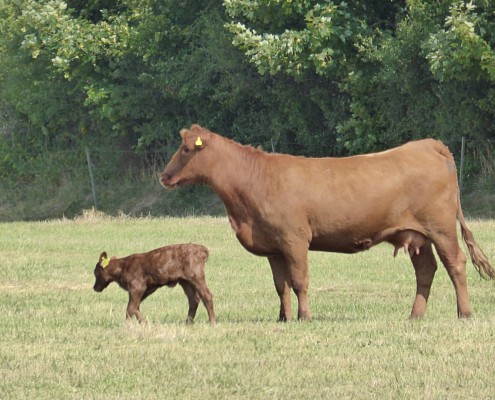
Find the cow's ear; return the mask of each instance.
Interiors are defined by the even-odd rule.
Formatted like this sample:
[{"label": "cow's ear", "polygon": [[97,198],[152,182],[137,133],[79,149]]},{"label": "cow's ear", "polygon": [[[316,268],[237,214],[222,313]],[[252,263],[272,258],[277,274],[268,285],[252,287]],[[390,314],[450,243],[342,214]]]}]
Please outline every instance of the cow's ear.
[{"label": "cow's ear", "polygon": [[99,261],[108,257],[106,252],[105,251],[101,253],[99,259]]},{"label": "cow's ear", "polygon": [[197,130],[193,132],[192,130],[184,132],[183,138],[183,142],[188,149],[192,151],[195,150],[200,150],[204,148],[205,146],[206,135],[205,134],[202,130],[200,131]]},{"label": "cow's ear", "polygon": [[187,134],[188,132],[189,134],[189,130],[185,129],[183,129],[180,131],[180,135],[183,140],[185,140],[185,138]]},{"label": "cow's ear", "polygon": [[196,138],[195,143],[195,148],[198,149],[202,149],[203,147],[203,142],[201,138],[202,137],[198,135]]},{"label": "cow's ear", "polygon": [[189,130],[195,134],[199,134],[205,131],[205,129],[199,125],[197,124],[193,124]]},{"label": "cow's ear", "polygon": [[193,124],[190,129],[191,135],[194,139],[194,148],[198,150],[202,149],[204,146],[204,138],[206,130],[198,124]]}]

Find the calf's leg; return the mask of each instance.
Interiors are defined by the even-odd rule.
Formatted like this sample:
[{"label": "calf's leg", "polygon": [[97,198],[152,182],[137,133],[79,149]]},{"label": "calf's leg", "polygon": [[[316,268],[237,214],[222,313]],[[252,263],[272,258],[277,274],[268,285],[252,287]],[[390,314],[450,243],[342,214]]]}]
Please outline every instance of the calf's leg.
[{"label": "calf's leg", "polygon": [[280,304],[279,321],[287,321],[291,319],[291,303],[290,299],[291,283],[289,272],[284,257],[280,255],[269,256],[268,259],[272,271],[275,287],[280,299]]},{"label": "calf's leg", "polygon": [[427,304],[433,279],[437,268],[437,264],[433,252],[431,243],[429,243],[420,248],[419,254],[413,252],[411,258],[415,271],[417,284],[416,295],[411,312],[410,319],[415,319],[423,317],[426,311]]},{"label": "calf's leg", "polygon": [[193,287],[198,294],[202,301],[207,311],[209,317],[209,321],[211,325],[215,325],[216,321],[213,303],[213,297],[206,284],[204,275],[198,276],[190,282]]},{"label": "calf's leg", "polygon": [[137,320],[141,323],[145,322],[145,318],[140,311],[139,308],[143,294],[144,294],[144,290],[129,290],[129,300],[126,313],[126,319],[130,319],[134,316],[136,316]]},{"label": "calf's leg", "polygon": [[141,303],[148,297],[155,292],[158,288],[159,287],[153,287],[155,288],[151,288],[147,289],[141,299],[140,303]]},{"label": "calf's leg", "polygon": [[199,303],[199,296],[193,286],[189,282],[185,281],[178,282],[183,289],[188,299],[189,306],[188,315],[186,321],[187,324],[191,324],[195,317]]}]

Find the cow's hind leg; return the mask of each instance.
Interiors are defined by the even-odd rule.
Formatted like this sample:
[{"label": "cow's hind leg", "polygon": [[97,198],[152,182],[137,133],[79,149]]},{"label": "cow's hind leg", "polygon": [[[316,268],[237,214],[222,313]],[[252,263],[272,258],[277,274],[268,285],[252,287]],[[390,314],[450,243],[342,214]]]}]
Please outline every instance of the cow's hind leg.
[{"label": "cow's hind leg", "polygon": [[279,254],[275,256],[269,256],[268,259],[272,271],[275,287],[280,299],[280,306],[279,321],[287,321],[291,319],[291,298],[290,300],[291,282],[290,277],[285,258]]},{"label": "cow's hind leg", "polygon": [[417,284],[416,295],[413,305],[410,317],[411,319],[415,319],[423,317],[425,313],[428,300],[433,279],[437,268],[437,264],[433,252],[431,243],[428,243],[420,248],[419,253],[413,252],[411,258],[415,271]]},{"label": "cow's hind leg", "polygon": [[439,256],[447,271],[455,289],[457,301],[457,312],[459,318],[470,317],[471,313],[467,288],[466,267],[466,257],[459,246],[455,233],[450,236],[441,237],[441,239],[435,241],[435,247]]}]

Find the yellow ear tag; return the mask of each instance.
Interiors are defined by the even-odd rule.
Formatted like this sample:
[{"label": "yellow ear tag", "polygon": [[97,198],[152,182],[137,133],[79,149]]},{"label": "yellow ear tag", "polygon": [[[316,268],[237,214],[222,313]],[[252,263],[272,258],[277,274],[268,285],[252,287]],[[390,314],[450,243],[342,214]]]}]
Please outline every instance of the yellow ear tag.
[{"label": "yellow ear tag", "polygon": [[110,259],[108,258],[102,258],[101,262],[100,263],[101,267],[104,268],[108,266],[109,264]]},{"label": "yellow ear tag", "polygon": [[200,147],[202,146],[202,142],[200,137],[198,136],[196,141],[195,144],[196,147]]}]

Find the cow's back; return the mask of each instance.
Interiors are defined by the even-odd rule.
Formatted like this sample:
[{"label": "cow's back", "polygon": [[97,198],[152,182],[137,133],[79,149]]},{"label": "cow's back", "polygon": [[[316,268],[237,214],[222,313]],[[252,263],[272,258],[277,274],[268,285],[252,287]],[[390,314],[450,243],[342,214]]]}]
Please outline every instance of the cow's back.
[{"label": "cow's back", "polygon": [[[427,139],[408,143],[393,149],[377,153],[340,158],[308,158],[285,156],[274,157],[273,161],[283,183],[278,199],[271,202],[272,214],[283,224],[293,224],[296,229],[309,220],[312,240],[311,248],[335,251],[357,251],[365,249],[395,230],[410,229],[426,234],[429,223],[433,223],[444,214],[450,216],[450,223],[455,224],[457,201],[457,180],[455,164],[449,150],[439,141]],[[348,243],[361,241],[363,248]]]}]

